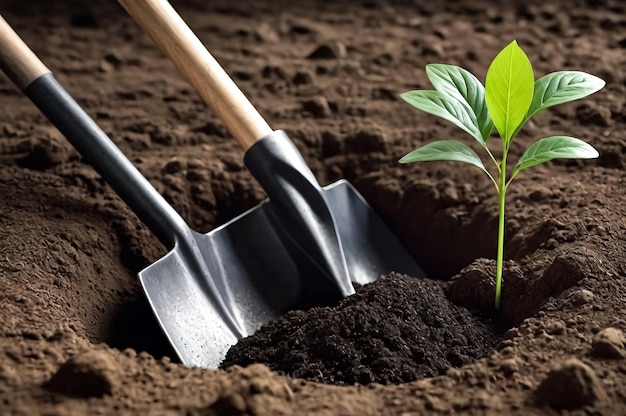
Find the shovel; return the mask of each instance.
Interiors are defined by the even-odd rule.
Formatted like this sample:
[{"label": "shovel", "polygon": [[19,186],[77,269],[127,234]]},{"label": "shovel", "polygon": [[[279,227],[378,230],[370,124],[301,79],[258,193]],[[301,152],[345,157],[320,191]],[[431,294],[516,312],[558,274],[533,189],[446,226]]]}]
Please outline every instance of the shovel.
[{"label": "shovel", "polygon": [[423,277],[423,272],[408,252],[366,202],[347,181],[339,181],[321,188],[299,153],[283,132],[271,130],[167,2],[128,1],[125,5],[137,20],[163,34],[165,50],[169,46],[174,54],[182,51],[178,65],[192,67],[193,84],[221,118],[245,150],[246,165],[271,198],[205,235],[195,232],[138,171],[107,136],[71,97],[0,16],[0,66],[8,76],[40,109],[170,251],[163,257],[139,273],[140,282],[160,325],[184,365],[217,368],[228,350],[239,339],[253,333],[263,324],[302,304],[328,303],[353,292],[352,283],[367,284],[392,270]]}]

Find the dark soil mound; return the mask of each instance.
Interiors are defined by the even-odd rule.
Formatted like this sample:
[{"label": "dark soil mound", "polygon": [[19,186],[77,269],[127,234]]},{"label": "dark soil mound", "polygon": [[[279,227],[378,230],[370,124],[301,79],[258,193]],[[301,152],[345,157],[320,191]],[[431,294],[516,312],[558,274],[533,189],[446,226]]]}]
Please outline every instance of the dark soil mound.
[{"label": "dark soil mound", "polygon": [[347,298],[334,307],[319,307],[308,310],[292,311],[265,326],[254,335],[242,340],[228,352],[223,367],[264,363],[272,369],[291,376],[329,383],[344,384],[367,384],[373,382],[384,384],[400,383],[441,374],[451,367],[457,367],[487,354],[495,343],[496,337],[489,327],[475,318],[465,309],[449,302],[437,282],[425,279],[419,279],[397,274],[392,274],[371,284],[359,288],[356,294]]}]

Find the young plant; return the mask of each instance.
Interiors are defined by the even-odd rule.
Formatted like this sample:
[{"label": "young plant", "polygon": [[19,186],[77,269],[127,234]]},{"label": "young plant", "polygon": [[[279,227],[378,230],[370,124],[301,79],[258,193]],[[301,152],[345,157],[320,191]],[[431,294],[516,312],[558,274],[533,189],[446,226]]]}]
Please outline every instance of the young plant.
[{"label": "young plant", "polygon": [[[400,163],[431,161],[455,161],[467,163],[483,170],[494,184],[499,198],[499,213],[496,270],[495,309],[500,309],[504,250],[505,200],[506,192],[511,182],[522,170],[558,158],[596,158],[599,154],[593,147],[579,139],[568,136],[552,136],[540,139],[530,146],[507,176],[507,156],[515,136],[529,119],[547,108],[582,98],[598,91],[606,84],[603,80],[587,73],[575,71],[559,71],[548,74],[535,81],[531,64],[523,50],[513,41],[494,58],[487,72],[485,86],[472,74],[461,67],[442,64],[430,64],[426,66],[426,74],[436,90],[417,90],[401,94],[402,99],[418,109],[451,122],[472,136],[486,152],[496,168],[496,177],[489,172],[477,154],[469,146],[454,140],[436,141],[416,149],[400,159]],[[502,143],[502,158],[498,161],[486,144],[495,126]]]}]

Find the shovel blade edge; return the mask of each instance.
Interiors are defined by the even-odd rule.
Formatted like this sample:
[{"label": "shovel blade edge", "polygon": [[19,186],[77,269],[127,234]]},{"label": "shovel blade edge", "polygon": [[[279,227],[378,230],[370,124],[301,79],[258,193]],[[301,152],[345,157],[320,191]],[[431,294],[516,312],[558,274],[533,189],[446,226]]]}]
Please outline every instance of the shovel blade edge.
[{"label": "shovel blade edge", "polygon": [[139,279],[149,303],[160,326],[180,360],[184,365],[211,368],[217,368],[229,348],[237,342],[237,338],[226,324],[211,298],[205,294],[200,285],[185,264],[183,259],[175,249],[139,273]]}]

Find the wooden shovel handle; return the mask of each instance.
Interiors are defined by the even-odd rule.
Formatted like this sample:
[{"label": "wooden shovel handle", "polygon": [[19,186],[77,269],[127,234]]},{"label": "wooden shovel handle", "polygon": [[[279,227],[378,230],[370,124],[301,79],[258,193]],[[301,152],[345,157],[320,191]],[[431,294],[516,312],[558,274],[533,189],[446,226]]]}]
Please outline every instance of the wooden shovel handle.
[{"label": "wooden shovel handle", "polygon": [[43,75],[51,72],[37,57],[29,48],[5,20],[0,15],[0,67],[7,75],[15,85],[23,91],[29,84]]},{"label": "wooden shovel handle", "polygon": [[220,65],[207,50],[179,15],[166,0],[117,0],[170,59],[196,90],[206,103],[222,121],[245,151],[255,142],[271,133],[273,131]]}]

